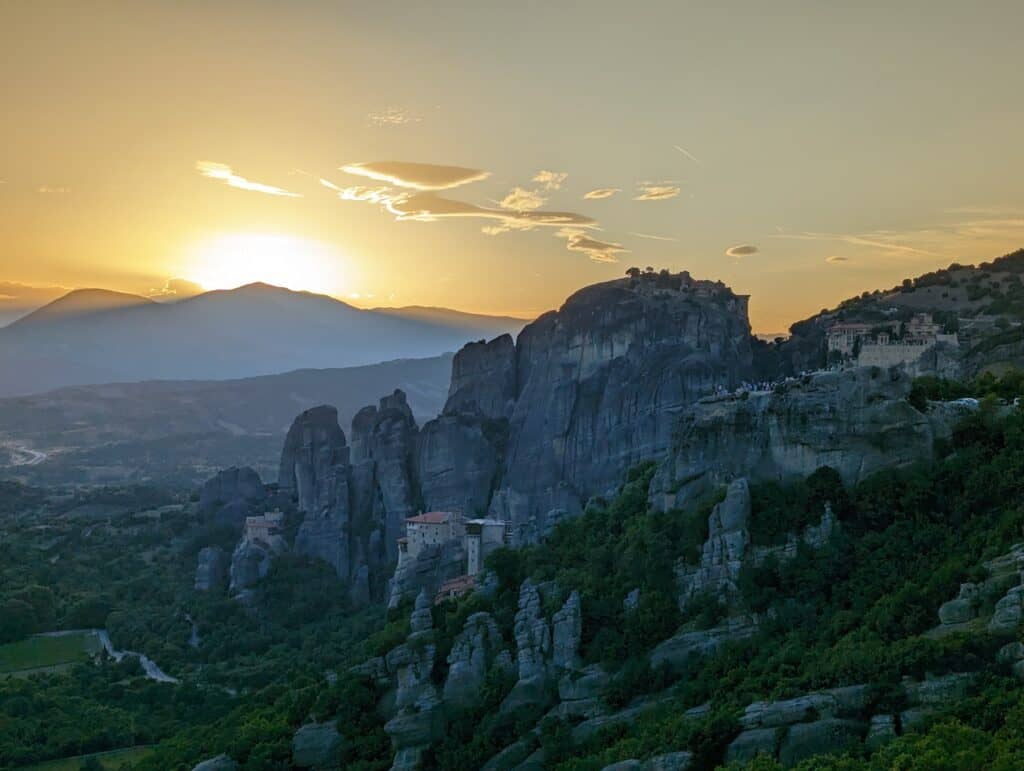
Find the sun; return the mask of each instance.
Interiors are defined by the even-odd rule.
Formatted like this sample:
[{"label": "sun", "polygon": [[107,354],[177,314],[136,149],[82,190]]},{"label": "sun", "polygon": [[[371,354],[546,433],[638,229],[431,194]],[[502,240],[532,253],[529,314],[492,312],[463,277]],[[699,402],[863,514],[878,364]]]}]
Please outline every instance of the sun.
[{"label": "sun", "polygon": [[221,235],[199,242],[191,252],[187,277],[207,290],[230,289],[247,284],[261,282],[298,291],[309,291],[332,294],[343,292],[351,280],[349,262],[329,245],[313,240],[287,235],[268,233],[235,233]]}]

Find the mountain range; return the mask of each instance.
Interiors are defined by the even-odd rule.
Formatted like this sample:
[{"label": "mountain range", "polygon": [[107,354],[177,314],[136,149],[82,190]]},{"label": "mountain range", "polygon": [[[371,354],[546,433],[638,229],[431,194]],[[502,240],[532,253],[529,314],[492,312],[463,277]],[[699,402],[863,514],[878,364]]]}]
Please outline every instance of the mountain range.
[{"label": "mountain range", "polygon": [[75,290],[0,329],[0,396],[26,395],[68,386],[152,380],[216,380],[273,374],[300,369],[352,367],[397,359],[431,357],[456,350],[468,341],[517,332],[525,322],[517,318],[477,315],[444,309],[419,307],[360,309],[330,297],[257,283],[231,290],[213,291],[171,303],[161,303],[141,296],[98,289]]}]

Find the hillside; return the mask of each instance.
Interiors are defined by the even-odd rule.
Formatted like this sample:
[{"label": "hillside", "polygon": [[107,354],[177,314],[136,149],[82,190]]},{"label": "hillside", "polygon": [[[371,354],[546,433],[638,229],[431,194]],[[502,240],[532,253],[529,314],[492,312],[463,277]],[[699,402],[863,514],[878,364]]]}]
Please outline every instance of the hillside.
[{"label": "hillside", "polygon": [[[284,437],[277,431],[278,485],[264,486],[240,455],[190,496],[152,484],[52,491],[6,483],[0,491],[0,638],[24,649],[24,635],[56,629],[105,628],[117,648],[145,655],[179,683],[155,681],[127,661],[72,667],[32,680],[0,680],[0,766],[152,744],[139,769],[327,768],[524,771],[776,771],[965,771],[1019,768],[1024,760],[1024,509],[1024,412],[1013,403],[1024,377],[1020,372],[955,381],[883,367],[836,368],[754,385],[758,353],[747,322],[747,299],[720,283],[653,271],[584,288],[519,334],[466,345],[451,360],[446,399],[435,418],[422,420],[423,395],[388,385],[357,412],[328,398],[318,405],[279,406],[282,393],[318,399],[337,375],[311,372],[245,381],[222,399],[196,395],[226,384],[144,384],[100,389],[132,429],[122,387],[141,403],[154,387],[172,389],[167,404],[245,404],[224,431],[272,426],[285,409],[294,418]],[[70,433],[97,404],[96,388],[86,398],[61,396],[55,434]],[[394,370],[360,380],[360,389],[392,380],[409,362],[393,362]],[[25,463],[30,448],[6,448]],[[189,420],[224,418],[214,409]]]},{"label": "hillside", "polygon": [[91,290],[74,292],[0,330],[0,396],[26,395],[72,385],[159,380],[232,379],[312,368],[359,366],[402,358],[422,358],[455,351],[468,341],[519,330],[523,321],[443,311],[425,316],[389,311],[362,311],[330,297],[255,284],[233,290],[209,292],[172,303],[156,303],[134,296]]},{"label": "hillside", "polygon": [[32,456],[23,452],[7,460],[0,449],[0,473],[41,484],[140,482],[195,485],[220,468],[241,463],[253,466],[270,482],[276,477],[281,441],[296,412],[323,403],[335,404],[346,424],[363,405],[374,401],[380,393],[399,387],[407,393],[412,411],[423,421],[438,413],[447,393],[452,357],[448,355],[425,359],[407,359],[353,368],[308,370],[245,379],[217,381],[160,381],[65,388],[38,395],[0,399],[0,448],[27,448],[46,455],[46,461],[27,466]]},{"label": "hillside", "polygon": [[820,313],[791,325],[789,338],[782,342],[760,342],[756,352],[762,376],[769,377],[825,366],[826,361],[825,338],[831,325],[854,323],[877,324],[908,320],[916,313],[928,313],[948,332],[956,332],[961,340],[960,364],[963,376],[969,377],[994,364],[1024,366],[1024,253],[1023,249],[975,266],[967,266],[954,263],[947,268],[904,280],[901,285],[885,290],[875,290],[847,299],[834,309],[824,309]]}]

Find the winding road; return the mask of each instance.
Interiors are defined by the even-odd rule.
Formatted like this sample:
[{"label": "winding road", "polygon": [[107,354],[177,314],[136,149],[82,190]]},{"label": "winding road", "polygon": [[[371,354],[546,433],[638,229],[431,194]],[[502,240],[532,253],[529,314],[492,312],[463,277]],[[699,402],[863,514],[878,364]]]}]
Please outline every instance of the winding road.
[{"label": "winding road", "polygon": [[78,634],[86,634],[90,633],[96,635],[102,647],[115,661],[120,661],[127,656],[137,657],[144,670],[146,677],[158,682],[169,683],[180,683],[178,679],[166,674],[149,658],[143,654],[132,651],[119,651],[115,649],[106,630],[102,629],[78,629],[74,630],[65,630],[43,633],[37,636],[56,637]]}]

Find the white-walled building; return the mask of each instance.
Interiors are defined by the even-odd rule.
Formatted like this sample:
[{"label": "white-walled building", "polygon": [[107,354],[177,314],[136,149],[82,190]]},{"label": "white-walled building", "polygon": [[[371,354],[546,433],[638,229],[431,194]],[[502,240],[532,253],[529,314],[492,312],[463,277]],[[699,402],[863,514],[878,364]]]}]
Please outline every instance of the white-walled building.
[{"label": "white-walled building", "polygon": [[504,521],[492,519],[476,519],[466,522],[465,529],[466,533],[465,538],[467,557],[467,575],[476,575],[480,570],[486,557],[494,550],[508,543],[508,528]]}]

